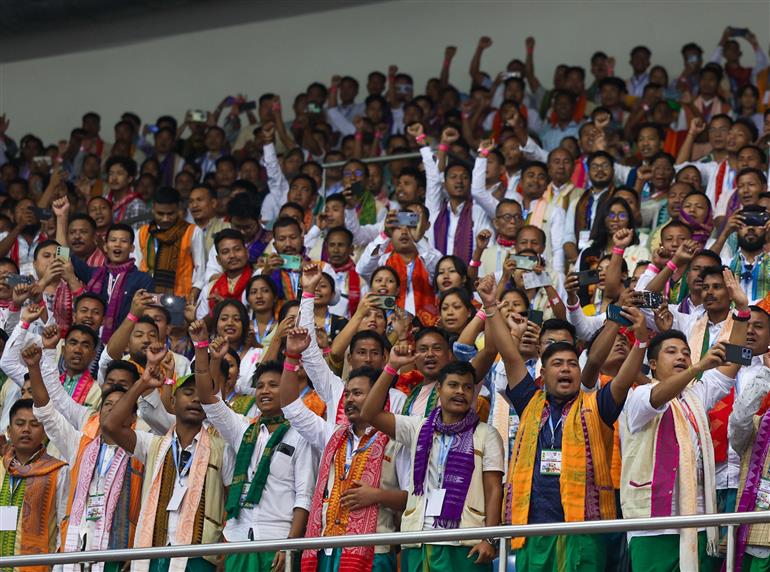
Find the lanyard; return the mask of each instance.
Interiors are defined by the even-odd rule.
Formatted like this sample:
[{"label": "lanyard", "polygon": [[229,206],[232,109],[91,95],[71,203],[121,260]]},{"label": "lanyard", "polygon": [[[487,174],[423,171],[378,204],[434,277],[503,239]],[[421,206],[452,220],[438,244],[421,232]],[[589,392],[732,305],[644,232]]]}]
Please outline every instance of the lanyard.
[{"label": "lanyard", "polygon": [[441,434],[439,444],[438,474],[437,488],[442,488],[443,484],[444,474],[447,463],[448,455],[450,451],[454,436],[450,435]]},{"label": "lanyard", "polygon": [[327,308],[324,324],[324,328],[327,334],[327,335],[331,336],[331,315],[328,309]]},{"label": "lanyard", "polygon": [[300,276],[298,272],[291,271],[287,271],[288,276],[292,287],[292,292],[295,293],[298,291],[298,288]]},{"label": "lanyard", "polygon": [[299,397],[299,399],[303,399],[309,392],[311,388],[310,385],[306,385],[301,391]]},{"label": "lanyard", "polygon": [[549,410],[548,423],[549,421],[549,426],[551,433],[551,449],[555,449],[555,433],[556,431],[562,423],[564,418],[563,414],[560,414],[559,419],[554,427],[553,418]]},{"label": "lanyard", "polygon": [[259,345],[263,345],[263,341],[269,334],[275,322],[275,318],[271,318],[265,329],[264,334],[260,335],[259,332],[258,323],[256,319],[254,319],[254,333],[256,341]]},{"label": "lanyard", "polygon": [[415,260],[407,265],[407,291],[409,291],[413,290],[412,285],[412,278],[414,270],[415,264]]},{"label": "lanyard", "polygon": [[349,432],[348,437],[348,446],[346,449],[346,458],[344,470],[344,475],[340,477],[340,480],[346,480],[350,467],[352,464],[353,460],[357,454],[367,451],[371,447],[376,437],[377,433],[376,431],[371,434],[368,441],[365,445],[361,446],[359,441],[359,448],[354,450],[353,449],[353,437]]},{"label": "lanyard", "polygon": [[698,437],[700,432],[695,416],[690,407],[688,403],[681,397],[680,402],[682,404],[688,419],[694,430]]},{"label": "lanyard", "polygon": [[186,463],[184,467],[180,470],[179,466],[181,451],[179,451],[179,446],[177,437],[175,436],[171,443],[172,450],[172,454],[175,465],[177,472],[178,480],[181,487],[181,479],[186,476],[189,472],[193,459],[193,455],[191,454]]},{"label": "lanyard", "polygon": [[111,272],[108,277],[108,286],[107,290],[108,298],[111,297],[115,286],[119,275],[115,275],[113,276]]},{"label": "lanyard", "polygon": [[9,483],[11,495],[11,499],[14,498],[20,484],[22,483],[23,479],[22,477],[9,476]]},{"label": "lanyard", "polygon": [[101,443],[98,457],[96,467],[98,480],[103,479],[109,471],[116,456],[113,452],[113,454],[106,466],[107,467],[103,469],[104,460],[107,447],[105,443]]}]

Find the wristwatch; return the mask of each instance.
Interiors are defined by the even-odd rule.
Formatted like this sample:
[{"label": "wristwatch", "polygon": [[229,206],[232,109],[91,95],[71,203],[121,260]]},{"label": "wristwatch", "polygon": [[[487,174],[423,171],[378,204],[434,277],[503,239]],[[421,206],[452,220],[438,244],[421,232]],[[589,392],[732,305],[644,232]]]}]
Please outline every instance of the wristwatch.
[{"label": "wristwatch", "polygon": [[500,539],[498,538],[487,538],[483,539],[483,541],[488,543],[489,544],[497,551],[499,550],[499,545]]}]

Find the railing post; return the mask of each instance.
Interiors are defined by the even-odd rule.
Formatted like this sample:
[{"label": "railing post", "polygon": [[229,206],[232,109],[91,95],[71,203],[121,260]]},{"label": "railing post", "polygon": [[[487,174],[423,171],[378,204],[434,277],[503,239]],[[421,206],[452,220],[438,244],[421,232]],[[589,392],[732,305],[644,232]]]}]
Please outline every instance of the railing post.
[{"label": "railing post", "polygon": [[499,540],[498,561],[499,559],[498,568],[498,572],[507,572],[508,558],[508,550],[510,543],[510,539],[502,536]]},{"label": "railing post", "polygon": [[736,529],[735,525],[727,525],[727,543],[726,566],[726,572],[733,572],[735,565],[735,557],[736,547],[735,545],[736,537],[735,533]]},{"label": "railing post", "polygon": [[291,549],[288,549],[284,551],[285,553],[285,561],[284,572],[292,572],[293,568],[293,554]]}]

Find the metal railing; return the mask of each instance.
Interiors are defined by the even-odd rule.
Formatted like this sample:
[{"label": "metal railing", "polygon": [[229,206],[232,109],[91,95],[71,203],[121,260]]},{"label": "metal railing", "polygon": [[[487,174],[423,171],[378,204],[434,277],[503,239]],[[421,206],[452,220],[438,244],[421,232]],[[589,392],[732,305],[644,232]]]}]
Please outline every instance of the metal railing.
[{"label": "metal railing", "polygon": [[[759,512],[716,514],[687,516],[540,524],[410,532],[402,532],[330,537],[284,539],[244,542],[140,548],[17,556],[0,558],[0,569],[25,566],[46,566],[83,563],[87,569],[90,563],[180,557],[198,557],[272,551],[294,551],[356,546],[381,545],[402,545],[495,538],[506,539],[517,537],[612,533],[617,532],[727,526],[728,530],[726,567],[728,571],[734,570],[736,525],[770,523],[770,511]],[[505,571],[507,563],[507,542],[501,542],[499,570]]]},{"label": "metal railing", "polygon": [[[386,162],[394,160],[411,159],[420,158],[421,156],[420,152],[411,152],[407,153],[404,153],[363,158],[358,160],[363,163],[371,163]],[[341,167],[348,161],[339,161],[321,164],[322,169]]]}]

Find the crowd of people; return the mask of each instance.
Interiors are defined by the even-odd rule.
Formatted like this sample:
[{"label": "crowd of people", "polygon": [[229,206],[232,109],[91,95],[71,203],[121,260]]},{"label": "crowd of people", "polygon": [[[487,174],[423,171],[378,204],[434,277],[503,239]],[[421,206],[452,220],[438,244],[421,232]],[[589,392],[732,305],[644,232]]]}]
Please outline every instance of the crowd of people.
[{"label": "crowd of people", "polygon": [[[750,29],[727,28],[709,60],[696,42],[681,47],[683,70],[672,77],[646,45],[630,50],[631,78],[616,77],[614,57],[596,51],[589,66],[558,65],[548,90],[535,73],[535,39],[500,74],[482,72],[482,57],[493,41],[482,36],[472,58],[469,81],[451,68],[456,48],[447,46],[440,72],[417,96],[412,76],[394,66],[368,74],[363,102],[356,78],[333,76],[328,84],[314,82],[292,102],[292,120],[274,94],[226,96],[213,111],[189,110],[181,123],[168,114],[147,125],[133,112],[125,112],[107,138],[94,111],[58,145],[21,132],[12,118],[0,117],[0,424],[5,432],[0,469],[0,556],[258,540],[770,510],[770,194],[767,187],[770,109],[769,58]],[[719,570],[726,560],[726,532],[713,528],[514,538],[510,543],[517,571],[594,570],[672,571]],[[500,549],[497,539],[307,550],[295,562],[304,572],[489,570]],[[276,552],[132,561],[134,571],[285,570],[285,554]],[[738,527],[734,565],[748,571],[770,570],[769,523]],[[118,571],[129,563],[101,562],[92,569]],[[756,54],[754,68],[745,65],[746,45]]]}]

